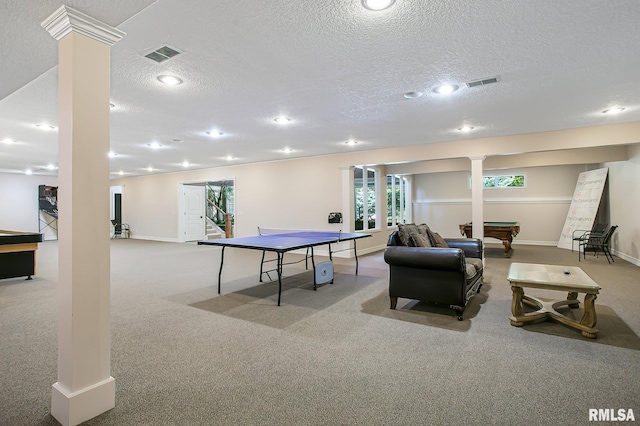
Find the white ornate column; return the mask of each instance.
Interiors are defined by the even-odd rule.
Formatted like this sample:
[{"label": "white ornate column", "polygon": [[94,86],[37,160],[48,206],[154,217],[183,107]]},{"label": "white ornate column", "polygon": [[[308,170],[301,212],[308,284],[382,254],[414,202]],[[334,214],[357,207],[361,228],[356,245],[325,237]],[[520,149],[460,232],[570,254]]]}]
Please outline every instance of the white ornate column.
[{"label": "white ornate column", "polygon": [[76,425],[115,407],[115,380],[111,376],[110,279],[109,198],[110,99],[110,46],[123,37],[124,33],[63,5],[41,24],[58,42],[58,136],[59,226],[59,257],[58,294],[59,306],[58,349],[58,381],[52,386],[51,413],[62,425]]},{"label": "white ornate column", "polygon": [[483,195],[483,162],[486,156],[476,156],[470,157],[471,163],[472,199],[472,234],[473,238],[477,238],[483,240],[484,236],[484,229],[483,206],[484,202]]}]

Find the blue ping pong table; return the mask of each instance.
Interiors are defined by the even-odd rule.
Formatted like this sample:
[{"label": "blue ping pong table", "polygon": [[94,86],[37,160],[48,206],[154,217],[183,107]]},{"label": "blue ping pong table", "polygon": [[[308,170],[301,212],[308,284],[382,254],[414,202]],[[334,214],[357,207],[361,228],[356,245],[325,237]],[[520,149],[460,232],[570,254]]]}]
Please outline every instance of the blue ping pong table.
[{"label": "blue ping pong table", "polygon": [[[278,305],[280,307],[282,283],[282,273],[284,254],[290,251],[301,249],[307,249],[306,261],[310,256],[314,272],[314,290],[316,289],[315,272],[316,267],[313,252],[314,246],[329,245],[329,257],[332,261],[331,244],[347,241],[354,241],[353,247],[356,263],[356,276],[358,272],[358,262],[356,246],[356,240],[361,238],[370,237],[370,234],[358,233],[345,233],[333,231],[314,231],[259,228],[259,235],[245,237],[198,241],[198,245],[221,246],[222,250],[218,278],[218,294],[221,294],[221,278],[224,262],[224,252],[227,247],[257,250],[262,250],[262,258],[260,272],[260,280],[262,282],[263,268],[266,252],[275,252],[277,256],[277,266],[274,270],[278,275]],[[312,254],[309,256],[309,249]]]}]

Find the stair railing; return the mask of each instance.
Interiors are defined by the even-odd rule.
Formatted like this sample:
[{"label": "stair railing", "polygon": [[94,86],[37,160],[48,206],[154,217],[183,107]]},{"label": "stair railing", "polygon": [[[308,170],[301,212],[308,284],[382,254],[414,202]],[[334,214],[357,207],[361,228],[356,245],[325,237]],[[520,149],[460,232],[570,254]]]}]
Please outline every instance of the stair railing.
[{"label": "stair railing", "polygon": [[[207,198],[206,200],[208,205],[223,215],[225,226],[225,238],[232,238],[232,214],[227,213],[218,206],[213,202]],[[215,220],[207,214],[207,218],[211,220],[215,225]]]}]

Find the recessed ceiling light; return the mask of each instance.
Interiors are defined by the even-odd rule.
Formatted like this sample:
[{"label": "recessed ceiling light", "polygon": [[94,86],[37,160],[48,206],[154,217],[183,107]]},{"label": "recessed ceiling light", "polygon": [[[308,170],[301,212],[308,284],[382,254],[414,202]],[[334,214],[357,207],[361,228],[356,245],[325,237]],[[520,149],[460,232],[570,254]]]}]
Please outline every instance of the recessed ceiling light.
[{"label": "recessed ceiling light", "polygon": [[412,91],[404,94],[404,98],[410,99],[414,99],[422,96],[423,94],[422,92],[416,91]]},{"label": "recessed ceiling light", "polygon": [[604,114],[614,115],[619,113],[623,111],[626,108],[620,107],[615,107],[602,111],[603,115]]},{"label": "recessed ceiling light", "polygon": [[9,145],[13,144],[17,144],[17,142],[13,140],[7,138],[2,141],[3,143]]},{"label": "recessed ceiling light", "polygon": [[31,169],[28,169],[24,172],[28,175],[31,175],[33,173]]},{"label": "recessed ceiling light", "polygon": [[457,85],[448,84],[444,84],[434,89],[434,92],[444,95],[450,94],[458,89]]},{"label": "recessed ceiling light", "polygon": [[112,151],[111,150],[108,154],[109,159],[110,158],[113,158],[117,156],[117,154]]},{"label": "recessed ceiling light", "polygon": [[211,130],[206,132],[207,134],[213,137],[219,137],[224,135],[225,134],[217,130]]},{"label": "recessed ceiling light", "polygon": [[182,166],[185,167],[185,168],[190,166],[190,164],[186,159],[184,162],[183,160]]},{"label": "recessed ceiling light", "polygon": [[169,85],[178,85],[183,83],[183,80],[175,76],[169,75],[162,75],[157,77],[158,80],[163,83]]},{"label": "recessed ceiling light", "polygon": [[154,142],[147,144],[150,148],[154,149],[158,149],[162,147],[162,145],[157,142]]},{"label": "recessed ceiling light", "polygon": [[291,148],[287,147],[286,147],[281,151],[285,153],[290,153],[294,151]]},{"label": "recessed ceiling light", "polygon": [[46,168],[49,170],[54,170],[58,168],[53,164],[48,164]]},{"label": "recessed ceiling light", "polygon": [[118,175],[122,176],[123,174],[124,176],[124,173],[121,169],[118,173]]},{"label": "recessed ceiling light", "polygon": [[229,155],[224,158],[228,161],[232,161],[233,159],[234,158],[230,155]]},{"label": "recessed ceiling light", "polygon": [[52,131],[56,130],[56,127],[45,123],[39,123],[41,124],[37,124],[34,126],[42,130],[48,131]]},{"label": "recessed ceiling light", "polygon": [[285,117],[286,116],[282,116],[274,118],[274,121],[279,124],[287,124],[291,122],[291,118]]},{"label": "recessed ceiling light", "polygon": [[351,139],[347,141],[346,140],[345,144],[348,145],[352,146],[358,144],[358,141]]},{"label": "recessed ceiling light", "polygon": [[395,1],[396,0],[362,0],[362,3],[364,7],[370,10],[376,11],[383,10],[391,6]]},{"label": "recessed ceiling light", "polygon": [[150,165],[146,170],[150,172],[154,170]]},{"label": "recessed ceiling light", "polygon": [[458,130],[462,132],[469,132],[473,130],[475,128],[471,126],[464,126],[458,129]]}]

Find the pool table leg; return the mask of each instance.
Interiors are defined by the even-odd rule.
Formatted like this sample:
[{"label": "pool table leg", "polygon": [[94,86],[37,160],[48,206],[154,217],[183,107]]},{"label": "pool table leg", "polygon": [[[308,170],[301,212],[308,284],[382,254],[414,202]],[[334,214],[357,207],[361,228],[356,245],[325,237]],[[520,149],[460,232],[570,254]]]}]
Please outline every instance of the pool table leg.
[{"label": "pool table leg", "polygon": [[509,240],[504,240],[502,241],[505,248],[504,258],[510,258],[509,251],[510,253],[511,247],[511,241]]}]

